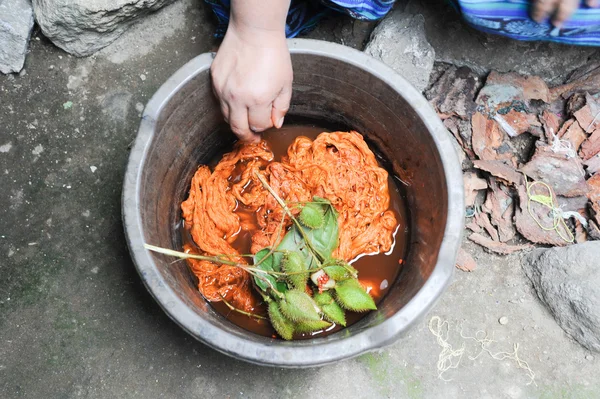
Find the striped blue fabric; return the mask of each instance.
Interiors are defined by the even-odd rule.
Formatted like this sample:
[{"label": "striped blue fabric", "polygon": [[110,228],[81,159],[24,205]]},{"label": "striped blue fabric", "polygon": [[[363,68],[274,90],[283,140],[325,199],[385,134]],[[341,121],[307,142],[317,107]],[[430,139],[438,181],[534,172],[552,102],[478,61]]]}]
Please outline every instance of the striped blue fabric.
[{"label": "striped blue fabric", "polygon": [[[318,22],[323,17],[335,10],[341,12],[345,13],[357,19],[366,20],[376,20],[381,18],[387,14],[394,4],[395,0],[292,0],[288,14],[286,26],[286,37],[291,38],[311,30]],[[217,17],[218,25],[215,35],[220,38],[225,34],[229,20],[230,0],[205,0],[210,6]]]},{"label": "striped blue fabric", "polygon": [[467,23],[480,30],[488,33],[504,35],[517,40],[541,40],[569,44],[596,46],[600,45],[600,8],[588,8],[582,0],[578,10],[562,27],[557,28],[552,25],[549,20],[542,23],[537,23],[530,18],[530,12],[532,4],[532,0],[450,0],[461,14]]},{"label": "striped blue fabric", "polygon": [[[462,16],[467,23],[484,32],[502,35],[519,40],[543,40],[569,44],[595,46],[600,45],[600,8],[590,8],[585,5],[583,0],[577,12],[560,28],[553,27],[549,20],[539,24],[530,18],[532,0],[448,0]],[[377,20],[386,15],[394,5],[395,0],[292,0],[287,20],[286,31],[287,37],[294,37],[313,28],[320,19],[334,10],[345,13],[355,18],[365,20]],[[211,6],[218,20],[217,36],[223,36],[227,28],[229,17],[230,0],[204,0]]]}]

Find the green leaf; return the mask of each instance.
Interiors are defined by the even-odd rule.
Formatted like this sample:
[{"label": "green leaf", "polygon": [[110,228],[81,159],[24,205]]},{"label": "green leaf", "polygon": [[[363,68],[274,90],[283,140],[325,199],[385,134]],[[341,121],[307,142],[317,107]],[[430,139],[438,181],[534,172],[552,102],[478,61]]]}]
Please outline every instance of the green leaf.
[{"label": "green leaf", "polygon": [[301,290],[305,290],[308,278],[308,272],[306,272],[306,268],[303,257],[299,253],[295,252],[288,252],[284,254],[282,262],[282,270],[291,274],[287,276],[287,280],[292,287]]},{"label": "green leaf", "polygon": [[315,302],[319,305],[326,319],[334,323],[344,326],[346,326],[345,311],[335,302],[333,297],[329,291],[324,291],[326,292],[314,294],[314,298]]},{"label": "green leaf", "polygon": [[329,292],[330,291],[325,291],[321,293],[317,292],[313,297],[318,306],[321,306],[330,304],[334,302],[334,298],[333,297]]},{"label": "green leaf", "polygon": [[346,326],[345,311],[340,307],[338,303],[334,302],[326,305],[321,306],[321,309],[326,319],[332,322],[345,327]]},{"label": "green leaf", "polygon": [[308,266],[314,262],[313,256],[311,254],[306,243],[295,225],[293,225],[281,241],[277,248],[278,252],[274,253],[274,262],[281,264],[283,257],[283,253],[288,252],[294,252],[299,254],[303,259],[304,264]]},{"label": "green leaf", "polygon": [[332,278],[336,281],[342,281],[357,277],[358,273],[355,268],[346,262],[345,261],[336,259],[332,263],[331,265],[326,265],[323,270]]},{"label": "green leaf", "polygon": [[300,222],[305,226],[311,229],[315,229],[323,227],[325,221],[324,216],[325,210],[321,204],[313,203],[310,202],[304,205],[299,215]]},{"label": "green leaf", "polygon": [[324,216],[324,223],[322,227],[317,229],[303,229],[307,237],[310,241],[312,245],[324,259],[331,258],[332,253],[338,247],[339,237],[338,214],[332,206],[327,204],[321,205],[326,208]]},{"label": "green leaf", "polygon": [[328,328],[332,325],[330,322],[323,320],[319,320],[317,321],[302,321],[296,324],[295,329],[296,333],[309,333],[323,330]]},{"label": "green leaf", "polygon": [[285,298],[280,303],[281,310],[286,317],[291,320],[296,322],[303,321],[318,321],[320,318],[317,305],[309,295],[302,291],[298,290],[290,290],[285,293]]},{"label": "green leaf", "polygon": [[272,325],[276,331],[283,339],[288,340],[292,339],[295,327],[293,323],[289,320],[285,318],[279,306],[274,300],[269,303],[268,312],[269,318]]},{"label": "green leaf", "polygon": [[357,312],[362,312],[370,310],[376,310],[376,306],[372,298],[360,284],[357,279],[348,279],[337,284],[335,289],[336,293],[336,301],[345,309]]},{"label": "green leaf", "polygon": [[[254,264],[258,268],[267,272],[274,271],[279,271],[279,266],[275,262],[274,254],[267,256],[270,252],[270,248],[265,248],[254,255]],[[257,287],[266,293],[271,293],[271,286],[264,279],[268,280],[279,292],[283,292],[287,291],[287,287],[284,283],[278,282],[274,276],[266,273],[256,272],[261,277],[253,276]]]},{"label": "green leaf", "polygon": [[[338,246],[339,237],[338,214],[330,203],[326,200],[318,197],[314,197],[315,201],[324,202],[321,204],[310,203],[311,205],[322,207],[324,214],[324,225],[317,229],[311,229],[303,226],[302,230],[314,248],[324,260],[330,258],[333,252]],[[277,248],[277,252],[273,253],[273,263],[275,272],[282,261],[283,256],[282,252],[296,252],[301,255],[308,270],[316,268],[318,264],[315,259],[303,237],[298,227],[294,224],[283,238]]]}]

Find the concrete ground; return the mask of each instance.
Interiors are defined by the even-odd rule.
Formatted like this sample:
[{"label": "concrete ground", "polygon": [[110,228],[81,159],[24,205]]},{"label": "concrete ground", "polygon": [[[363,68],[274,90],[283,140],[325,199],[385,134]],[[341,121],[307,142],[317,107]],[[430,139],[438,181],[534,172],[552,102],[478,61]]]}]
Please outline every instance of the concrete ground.
[{"label": "concrete ground", "polygon": [[[456,272],[453,283],[434,309],[408,335],[387,349],[331,366],[305,370],[289,370],[258,367],[225,357],[189,337],[162,312],[143,286],[128,255],[120,219],[120,193],[129,144],[134,140],[142,106],[170,75],[192,57],[215,47],[209,15],[199,0],[181,0],[140,23],[111,46],[91,58],[75,59],[56,48],[35,32],[24,72],[16,76],[0,76],[0,284],[0,398],[195,398],[315,398],[600,398],[600,356],[591,354],[567,337],[537,300],[520,267],[519,256],[496,257],[467,242],[466,247],[476,258],[480,266],[472,273]],[[595,54],[594,50],[535,44],[517,44],[526,50],[512,55],[519,68],[545,68],[543,72],[557,79]],[[487,50],[486,57],[472,57],[469,63],[481,62],[482,71],[497,65],[507,67],[506,59],[492,51],[496,39],[477,34],[472,40],[485,42],[492,50],[452,39],[446,45],[432,37],[434,47],[443,47],[441,60],[458,59]],[[464,343],[466,351],[458,367],[438,376],[437,361],[441,348],[427,326],[433,315],[452,322],[449,341],[456,350]],[[371,25],[341,19],[326,21],[312,36],[362,47]],[[519,343],[519,357],[528,363],[535,376],[535,383],[514,360],[494,360],[485,353],[471,361],[479,351],[477,342],[462,338],[453,326],[460,325],[464,336],[483,330],[495,335],[491,352],[512,352],[514,343]],[[454,38],[465,37],[465,30],[440,7],[426,6],[428,33],[452,25]],[[539,56],[545,58],[546,66],[539,65]]]}]

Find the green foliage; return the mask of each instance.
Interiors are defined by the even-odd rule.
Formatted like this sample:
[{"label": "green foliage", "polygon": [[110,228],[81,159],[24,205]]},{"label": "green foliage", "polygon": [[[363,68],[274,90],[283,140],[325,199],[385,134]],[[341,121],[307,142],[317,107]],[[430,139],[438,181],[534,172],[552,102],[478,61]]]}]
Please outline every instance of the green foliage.
[{"label": "green foliage", "polygon": [[268,247],[258,252],[254,257],[254,263],[257,268],[265,271],[265,273],[257,272],[254,276],[254,280],[257,287],[261,289],[265,293],[273,293],[271,287],[275,287],[278,292],[283,293],[288,290],[286,284],[279,281],[272,275],[267,272],[277,272],[281,271],[280,264],[275,262],[274,254],[269,255],[270,251]]},{"label": "green foliage", "polygon": [[333,297],[330,293],[329,291],[325,291],[321,293],[317,292],[313,297],[318,306],[321,306],[330,304],[334,302],[334,298]]},{"label": "green foliage", "polygon": [[336,301],[345,309],[357,312],[363,312],[369,310],[376,310],[376,306],[372,298],[360,284],[357,279],[348,279],[337,284],[335,289],[336,293]]},{"label": "green foliage", "polygon": [[320,320],[316,321],[302,321],[296,324],[296,327],[295,331],[299,333],[309,333],[318,331],[326,329],[330,327],[332,324],[324,320]]},{"label": "green foliage", "polygon": [[283,339],[288,340],[292,339],[295,327],[293,323],[289,320],[285,318],[279,307],[278,303],[271,301],[268,308],[268,313],[271,323],[276,331]]},{"label": "green foliage", "polygon": [[[324,223],[322,227],[317,229],[304,229],[306,235],[315,250],[319,253],[322,261],[331,258],[333,251],[337,248],[339,241],[338,213],[333,206],[327,203],[328,204],[321,204],[325,211],[324,214]],[[322,199],[318,199],[321,201],[326,201]],[[314,198],[317,200],[318,196]]]},{"label": "green foliage", "polygon": [[304,321],[316,321],[320,320],[317,306],[313,299],[305,292],[298,290],[291,290],[286,292],[283,300],[281,300],[280,305],[281,310],[286,317],[287,318],[295,322]]},{"label": "green foliage", "polygon": [[332,322],[345,327],[346,325],[345,311],[341,308],[339,304],[335,302],[331,302],[333,303],[321,306],[321,309],[326,319]]},{"label": "green foliage", "polygon": [[316,229],[320,228],[324,225],[325,221],[324,215],[325,211],[322,205],[317,203],[306,203],[303,207],[299,215],[299,219],[302,224],[307,227],[311,229]]},{"label": "green foliage", "polygon": [[284,254],[282,262],[282,270],[287,273],[289,273],[287,277],[287,281],[292,287],[301,290],[305,290],[307,282],[309,276],[305,265],[304,260],[300,254],[296,252],[288,252]]},{"label": "green foliage", "polygon": [[321,309],[323,314],[326,319],[332,322],[342,326],[346,326],[345,311],[335,302],[334,298],[329,291],[325,291],[322,293],[317,293],[314,295],[314,299],[317,304]]},{"label": "green foliage", "polygon": [[[360,312],[376,309],[374,301],[356,279],[358,273],[356,269],[343,260],[333,259],[332,255],[338,245],[339,237],[338,214],[330,202],[322,198],[314,197],[312,202],[305,204],[299,216],[300,221],[293,224],[273,253],[267,247],[254,255],[254,265],[258,270],[253,272],[255,284],[269,303],[269,318],[276,331],[283,339],[291,340],[294,333],[310,333],[329,328],[332,322],[346,327],[345,309]],[[316,289],[313,299],[305,291],[310,273],[327,273],[332,283],[336,282],[335,295],[332,290],[319,293]]]},{"label": "green foliage", "polygon": [[332,278],[336,281],[342,281],[357,277],[358,273],[355,268],[346,262],[342,260],[335,259],[330,262],[325,266],[323,270]]}]

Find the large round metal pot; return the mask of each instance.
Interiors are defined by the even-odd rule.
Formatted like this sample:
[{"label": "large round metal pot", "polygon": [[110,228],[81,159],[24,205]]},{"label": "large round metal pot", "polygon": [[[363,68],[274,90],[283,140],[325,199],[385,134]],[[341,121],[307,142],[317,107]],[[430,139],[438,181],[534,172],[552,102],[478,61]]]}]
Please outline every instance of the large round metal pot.
[{"label": "large round metal pot", "polygon": [[176,72],[154,95],[145,109],[137,138],[129,159],[123,190],[123,217],[129,248],[137,269],[147,288],[167,314],[193,337],[221,352],[256,364],[287,367],[307,367],[330,363],[383,347],[395,341],[430,309],[450,281],[463,227],[463,194],[461,169],[449,136],[437,116],[423,96],[390,68],[361,52],[336,44],[311,40],[291,40],[289,44],[295,73],[290,118],[298,117],[324,121],[324,125],[344,126],[361,132],[389,162],[395,173],[407,180],[406,193],[410,223],[410,245],[403,269],[393,287],[379,305],[379,309],[348,328],[324,338],[287,342],[253,334],[233,324],[212,309],[199,293],[194,278],[184,262],[171,263],[174,259],[144,250],[144,243],[178,250],[182,244],[176,227],[181,221],[180,202],[185,199],[192,175],[199,164],[206,162],[232,144],[233,137],[223,133],[223,120],[212,92],[209,70],[214,54],[201,54]]}]

